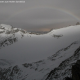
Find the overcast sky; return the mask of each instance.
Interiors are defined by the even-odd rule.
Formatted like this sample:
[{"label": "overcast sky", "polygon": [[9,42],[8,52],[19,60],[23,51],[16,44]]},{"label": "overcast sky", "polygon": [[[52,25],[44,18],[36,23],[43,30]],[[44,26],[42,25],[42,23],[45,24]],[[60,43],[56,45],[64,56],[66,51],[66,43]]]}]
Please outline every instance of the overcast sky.
[{"label": "overcast sky", "polygon": [[[60,25],[61,26],[68,24],[71,24],[69,23],[73,24],[75,22],[80,21],[79,18],[80,20],[80,0],[17,0],[18,1],[25,1],[25,3],[0,3],[0,23],[4,23],[12,25],[15,27],[22,27],[26,29],[33,28],[49,27],[51,26],[52,28],[52,26],[57,27]],[[1,0],[4,1],[14,1],[12,0]],[[13,0],[15,1],[17,1],[15,0]]]}]

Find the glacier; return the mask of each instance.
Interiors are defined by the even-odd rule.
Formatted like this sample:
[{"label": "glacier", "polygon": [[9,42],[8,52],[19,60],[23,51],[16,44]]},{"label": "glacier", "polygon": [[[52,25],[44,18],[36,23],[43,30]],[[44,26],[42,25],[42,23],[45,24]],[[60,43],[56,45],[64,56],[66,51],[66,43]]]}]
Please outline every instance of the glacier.
[{"label": "glacier", "polygon": [[2,80],[61,80],[65,79],[66,76],[70,77],[72,76],[71,71],[71,67],[76,61],[80,59],[80,36],[80,25],[69,26],[65,28],[55,29],[54,29],[49,32],[45,34],[41,34],[37,35],[38,34],[32,34],[29,32],[23,29],[19,28],[15,28],[9,25],[3,24],[1,24],[0,27],[0,75],[1,73],[0,78]]}]

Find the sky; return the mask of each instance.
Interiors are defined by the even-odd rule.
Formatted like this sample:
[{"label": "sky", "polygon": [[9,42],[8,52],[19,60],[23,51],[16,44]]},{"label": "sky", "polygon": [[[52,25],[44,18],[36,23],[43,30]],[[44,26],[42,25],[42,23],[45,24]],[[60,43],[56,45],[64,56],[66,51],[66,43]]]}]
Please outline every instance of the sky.
[{"label": "sky", "polygon": [[14,27],[18,27],[31,30],[33,29],[33,30],[37,29],[38,30],[40,29],[41,31],[41,28],[55,28],[62,27],[75,24],[80,21],[80,0],[0,0],[1,1],[25,1],[25,3],[0,3],[0,23],[7,24],[9,24],[13,26]]}]

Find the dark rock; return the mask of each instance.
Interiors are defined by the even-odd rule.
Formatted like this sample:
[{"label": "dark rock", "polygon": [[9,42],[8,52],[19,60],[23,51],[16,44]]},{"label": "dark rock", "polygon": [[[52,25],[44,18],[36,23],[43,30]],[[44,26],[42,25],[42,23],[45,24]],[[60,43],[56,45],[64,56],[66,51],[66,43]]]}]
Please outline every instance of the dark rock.
[{"label": "dark rock", "polygon": [[72,78],[66,77],[65,80],[72,80]]},{"label": "dark rock", "polygon": [[72,66],[72,79],[75,80],[80,80],[80,60],[78,60],[75,65]]},{"label": "dark rock", "polygon": [[17,80],[20,80],[21,76],[20,78],[21,74],[21,72],[22,72],[18,66],[17,65],[13,67],[11,66],[7,68],[1,68],[0,66],[0,80],[15,80],[13,79]]}]

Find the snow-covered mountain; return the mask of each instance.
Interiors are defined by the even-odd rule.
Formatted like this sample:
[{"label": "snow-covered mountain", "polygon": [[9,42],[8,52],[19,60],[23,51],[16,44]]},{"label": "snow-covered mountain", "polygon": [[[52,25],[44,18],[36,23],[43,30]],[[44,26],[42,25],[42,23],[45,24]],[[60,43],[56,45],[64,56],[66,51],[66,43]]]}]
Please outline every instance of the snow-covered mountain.
[{"label": "snow-covered mountain", "polygon": [[37,35],[38,34],[31,34],[31,33],[19,28],[15,28],[9,25],[1,24],[0,27],[0,80],[61,80],[66,79],[64,78],[68,76],[71,77],[71,68],[74,63],[78,60],[80,59],[80,25],[70,26],[65,28],[57,29],[50,31],[49,33]]}]

